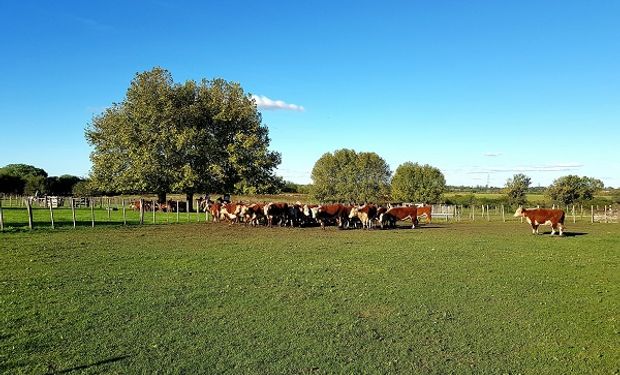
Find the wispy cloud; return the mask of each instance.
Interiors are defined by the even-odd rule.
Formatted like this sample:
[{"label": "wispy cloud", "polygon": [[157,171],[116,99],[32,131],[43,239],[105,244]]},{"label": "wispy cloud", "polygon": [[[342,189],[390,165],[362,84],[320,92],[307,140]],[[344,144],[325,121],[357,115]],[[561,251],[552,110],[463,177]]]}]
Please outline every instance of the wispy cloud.
[{"label": "wispy cloud", "polygon": [[483,156],[488,157],[497,157],[502,155],[502,153],[500,152],[487,152],[483,154]]},{"label": "wispy cloud", "polygon": [[265,96],[253,95],[251,96],[255,101],[258,107],[259,108],[267,110],[285,110],[298,111],[302,112],[305,110],[303,106],[292,104],[287,103],[281,100],[273,100]]},{"label": "wispy cloud", "polygon": [[469,174],[483,174],[499,172],[547,172],[570,171],[575,171],[583,167],[583,164],[575,163],[560,163],[556,164],[535,166],[518,166],[514,167],[494,168],[482,168],[475,170],[467,172]]},{"label": "wispy cloud", "polygon": [[84,26],[93,30],[100,31],[109,31],[113,29],[113,27],[109,25],[105,24],[102,23],[96,20],[89,18],[76,16],[74,18],[76,21]]}]

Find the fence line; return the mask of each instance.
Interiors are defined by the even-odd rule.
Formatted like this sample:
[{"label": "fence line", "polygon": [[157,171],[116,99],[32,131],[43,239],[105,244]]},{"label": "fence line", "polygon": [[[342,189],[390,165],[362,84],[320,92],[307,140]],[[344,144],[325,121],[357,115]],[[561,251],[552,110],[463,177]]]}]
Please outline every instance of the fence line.
[{"label": "fence line", "polygon": [[[13,196],[0,196],[0,230],[4,231],[8,227],[25,227],[26,223],[24,215],[19,212],[25,212],[28,228],[32,229],[36,226],[50,226],[54,229],[65,226],[71,225],[75,228],[90,221],[90,226],[94,227],[99,223],[125,225],[138,223],[144,224],[144,214],[151,210],[151,224],[191,222],[201,222],[201,214],[198,200],[192,200],[192,206],[195,205],[195,212],[190,209],[189,200],[174,199],[166,211],[166,215],[157,215],[158,207],[155,199],[132,199],[132,207],[135,213],[129,216],[127,210],[128,202],[126,197],[89,197],[85,198],[59,197],[54,200],[48,198],[24,199],[19,200]],[[492,205],[488,204],[467,206],[463,205],[449,205],[433,205],[432,216],[434,221],[459,222],[466,220],[473,221],[479,220],[507,222],[512,215],[505,212],[512,209],[503,205]],[[608,205],[602,206],[590,205],[590,212],[588,216],[584,215],[584,205],[576,205],[564,206],[566,214],[572,216],[572,222],[576,223],[578,219],[582,222],[599,223],[619,223],[620,205]],[[205,222],[209,222],[210,216],[206,211],[204,217]],[[170,210],[174,210],[174,219],[170,221]],[[185,210],[184,220],[181,214]],[[194,213],[196,220],[191,220]],[[46,210],[49,216],[43,215]],[[101,216],[105,209],[105,217]],[[119,211],[118,215],[113,213]]]}]

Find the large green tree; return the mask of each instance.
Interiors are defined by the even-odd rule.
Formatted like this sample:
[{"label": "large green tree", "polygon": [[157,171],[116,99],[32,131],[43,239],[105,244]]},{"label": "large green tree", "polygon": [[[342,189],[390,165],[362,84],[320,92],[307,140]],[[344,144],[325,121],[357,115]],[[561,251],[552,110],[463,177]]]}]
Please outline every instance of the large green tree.
[{"label": "large green tree", "polygon": [[594,193],[604,188],[604,184],[601,180],[585,176],[581,177],[574,175],[568,175],[556,179],[546,192],[553,201],[564,204],[571,204],[590,200],[594,197]]},{"label": "large green tree", "polygon": [[324,202],[375,202],[385,200],[389,190],[390,167],[378,154],[371,152],[362,152],[358,153],[349,149],[341,149],[330,153],[326,153],[317,160],[313,168],[311,177],[313,181],[312,194],[318,200]]},{"label": "large green tree", "polygon": [[531,183],[531,179],[525,175],[521,173],[515,174],[512,178],[508,179],[505,186],[505,191],[506,197],[508,204],[520,206],[525,204],[527,202],[526,193]]},{"label": "large green tree", "polygon": [[91,183],[101,190],[126,193],[137,192],[156,192],[162,202],[168,192],[185,192],[190,200],[195,192],[232,191],[236,184],[264,185],[275,178],[273,171],[280,162],[280,155],[268,149],[269,144],[268,129],[262,123],[262,119],[254,101],[238,84],[219,79],[174,83],[170,72],[160,68],[155,68],[149,71],[137,74],[128,89],[124,100],[113,105],[101,114],[94,117],[86,130],[86,138],[94,148],[91,156],[92,164]]},{"label": "large green tree", "polygon": [[38,193],[42,194],[46,193],[46,180],[48,175],[46,171],[40,168],[35,167],[31,165],[21,164],[10,164],[0,168],[0,175],[6,176],[1,179],[6,182],[6,188],[3,183],[1,190],[6,193],[12,193],[32,195]]},{"label": "large green tree", "polygon": [[439,169],[429,165],[421,165],[417,163],[407,162],[400,165],[396,170],[391,182],[392,196],[394,200],[401,201],[427,203],[436,203],[441,201],[443,193],[446,187],[445,177]]}]

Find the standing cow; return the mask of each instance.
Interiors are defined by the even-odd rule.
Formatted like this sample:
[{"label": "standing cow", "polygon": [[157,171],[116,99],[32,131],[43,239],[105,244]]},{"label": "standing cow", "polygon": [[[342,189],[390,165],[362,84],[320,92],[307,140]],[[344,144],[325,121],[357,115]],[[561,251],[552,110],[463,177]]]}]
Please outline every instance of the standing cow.
[{"label": "standing cow", "polygon": [[520,207],[515,211],[514,217],[522,217],[526,218],[526,221],[531,224],[533,234],[539,234],[538,229],[540,225],[550,225],[552,230],[551,235],[554,235],[557,229],[561,237],[563,235],[565,214],[564,210],[558,209],[527,209]]},{"label": "standing cow", "polygon": [[385,213],[380,215],[380,220],[382,228],[386,224],[393,224],[399,220],[405,220],[410,219],[412,222],[412,229],[415,229],[418,224],[417,214],[417,207],[413,206],[408,207],[393,207],[388,209]]}]

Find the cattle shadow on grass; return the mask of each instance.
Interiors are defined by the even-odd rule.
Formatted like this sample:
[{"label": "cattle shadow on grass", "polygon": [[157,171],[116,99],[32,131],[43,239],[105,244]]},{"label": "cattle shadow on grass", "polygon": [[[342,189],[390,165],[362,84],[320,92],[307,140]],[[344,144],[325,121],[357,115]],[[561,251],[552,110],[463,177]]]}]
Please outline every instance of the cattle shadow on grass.
[{"label": "cattle shadow on grass", "polygon": [[563,236],[561,237],[576,237],[581,236],[588,235],[588,233],[582,232],[563,232]]},{"label": "cattle shadow on grass", "polygon": [[48,374],[64,374],[76,371],[84,370],[93,367],[103,365],[121,361],[126,359],[130,357],[129,355],[124,355],[122,356],[114,357],[106,359],[96,362],[62,370],[55,371],[52,365],[48,370]]},{"label": "cattle shadow on grass", "polygon": [[557,232],[552,236],[551,237],[551,232],[541,232],[537,234],[537,236],[541,236],[554,238],[575,237],[581,236],[588,235],[588,233],[582,232],[563,232],[563,234],[561,237]]}]

